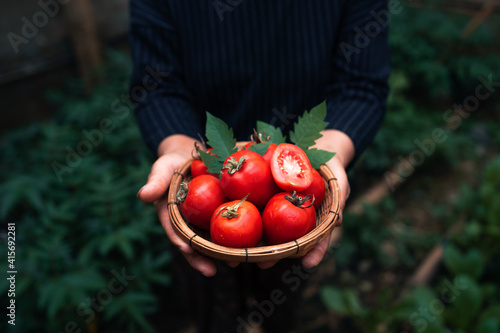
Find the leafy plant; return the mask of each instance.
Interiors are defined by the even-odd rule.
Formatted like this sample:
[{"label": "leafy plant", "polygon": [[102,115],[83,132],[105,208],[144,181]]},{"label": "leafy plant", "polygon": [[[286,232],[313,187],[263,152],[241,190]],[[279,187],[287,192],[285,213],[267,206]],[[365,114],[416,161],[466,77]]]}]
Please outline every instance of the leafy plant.
[{"label": "leafy plant", "polygon": [[[446,271],[436,278],[430,287],[421,287],[406,292],[401,296],[388,301],[384,298],[379,299],[377,304],[368,307],[358,296],[355,281],[351,281],[351,286],[342,287],[336,286],[326,286],[321,291],[322,300],[329,310],[339,315],[348,316],[355,319],[365,332],[379,332],[382,327],[388,332],[398,329],[410,329],[415,332],[497,332],[500,324],[500,299],[498,259],[500,251],[498,234],[489,232],[492,226],[498,227],[498,220],[489,220],[489,211],[491,202],[495,202],[499,190],[491,190],[500,175],[499,157],[489,162],[484,170],[484,174],[480,176],[479,193],[487,193],[478,197],[470,188],[464,187],[462,196],[458,197],[452,219],[456,221],[458,216],[465,211],[468,215],[465,230],[448,241],[445,246],[443,260]],[[350,227],[345,230],[344,240],[337,250],[336,257],[340,265],[345,261],[342,252],[343,246],[349,254],[347,262],[359,262],[361,258],[367,258],[370,251],[374,260],[381,261],[380,250],[376,250],[376,243],[387,237],[387,232],[370,229],[369,213],[361,221],[350,219],[349,224],[363,224],[351,234]],[[363,238],[363,232],[369,233],[371,238]],[[356,234],[356,240],[351,239]]]},{"label": "leafy plant", "polygon": [[[316,140],[322,137],[321,131],[325,129],[328,123],[324,121],[326,114],[326,102],[323,102],[309,111],[305,111],[294,124],[294,131],[289,133],[292,142],[304,150],[313,168],[318,169],[335,155],[334,153],[310,147],[314,145]],[[234,138],[233,131],[223,120],[216,117],[207,112],[206,132],[207,144],[213,148],[213,155],[206,152],[200,151],[200,157],[208,168],[207,172],[219,173],[223,163],[230,155],[236,151],[236,139]],[[258,143],[247,148],[262,155],[267,151],[271,142],[278,145],[285,142],[285,138],[280,129],[261,121],[257,121],[257,126],[259,133],[269,142]]]},{"label": "leafy plant", "polygon": [[[157,220],[154,208],[141,203],[135,196],[138,188],[147,178],[151,162],[134,121],[130,107],[126,108],[126,101],[119,102],[126,92],[130,65],[129,57],[121,53],[110,51],[108,64],[102,69],[104,80],[90,97],[85,96],[79,81],[70,82],[65,91],[50,91],[47,96],[60,108],[53,120],[29,125],[6,134],[1,138],[2,162],[0,166],[0,214],[2,221],[16,223],[16,257],[15,266],[18,272],[16,290],[17,319],[15,329],[24,332],[39,332],[41,328],[54,331],[64,331],[67,324],[73,322],[83,331],[132,332],[153,330],[149,317],[157,311],[158,294],[156,288],[170,284],[169,264],[170,258],[164,232]],[[0,292],[5,295],[9,285],[4,278],[0,283]],[[131,279],[120,284],[116,276],[123,274]],[[121,107],[120,112],[113,112],[112,104],[118,102]],[[2,332],[9,331],[4,319],[0,325]],[[2,250],[1,261],[7,262],[6,252]],[[111,125],[103,129],[103,121]],[[6,305],[3,297],[2,306]]]}]

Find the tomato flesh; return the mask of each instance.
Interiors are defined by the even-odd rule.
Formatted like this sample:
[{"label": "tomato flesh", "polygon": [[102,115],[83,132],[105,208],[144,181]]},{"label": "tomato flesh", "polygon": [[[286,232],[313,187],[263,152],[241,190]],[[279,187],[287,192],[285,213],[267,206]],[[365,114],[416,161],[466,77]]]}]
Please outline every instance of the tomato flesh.
[{"label": "tomato flesh", "polygon": [[313,178],[312,168],[305,152],[297,146],[284,143],[277,146],[272,156],[271,163],[271,169],[273,177],[277,185],[284,191],[302,191],[306,189],[311,185]]}]

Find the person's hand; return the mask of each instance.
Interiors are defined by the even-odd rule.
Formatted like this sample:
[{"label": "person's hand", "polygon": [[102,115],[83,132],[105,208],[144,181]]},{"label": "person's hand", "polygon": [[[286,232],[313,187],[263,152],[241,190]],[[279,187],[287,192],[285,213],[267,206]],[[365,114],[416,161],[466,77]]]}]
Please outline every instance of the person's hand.
[{"label": "person's hand", "polygon": [[160,221],[169,239],[181,252],[191,266],[206,276],[213,276],[216,272],[216,267],[213,261],[194,250],[188,243],[183,241],[175,232],[172,227],[168,212],[168,200],[165,194],[168,190],[172,176],[177,169],[180,168],[185,161],[191,157],[191,153],[194,146],[195,139],[182,135],[172,135],[163,140],[158,149],[158,159],[153,165],[147,183],[138,192],[137,197],[143,202],[155,204]]},{"label": "person's hand", "polygon": [[[345,169],[353,158],[355,153],[354,144],[348,136],[342,132],[335,130],[326,130],[322,132],[324,136],[317,140],[315,147],[337,153],[326,165],[331,169],[337,179],[341,194],[340,201],[340,207],[339,218],[336,223],[336,227],[341,226],[343,217],[342,213],[345,207],[346,201],[350,194],[350,187]],[[330,233],[302,258],[302,263],[305,267],[310,268],[318,265],[322,260],[330,244],[331,233]]]},{"label": "person's hand", "polygon": [[[146,185],[141,188],[137,195],[140,200],[147,203],[154,202],[161,222],[169,239],[181,252],[192,267],[206,276],[212,276],[216,274],[216,267],[213,261],[197,252],[177,235],[172,227],[168,212],[168,201],[165,196],[173,174],[190,156],[196,140],[183,135],[174,135],[165,139],[158,148],[159,157],[153,165]],[[323,131],[323,137],[317,141],[316,147],[337,153],[327,164],[336,176],[341,192],[339,219],[335,225],[339,226],[342,222],[342,212],[349,194],[350,190],[345,169],[354,156],[354,146],[349,137],[340,131],[332,130]],[[302,258],[303,266],[310,268],[316,266],[321,262],[329,246],[331,233]],[[257,263],[260,268],[265,269],[272,267],[277,261]],[[229,266],[236,267],[239,263],[233,262],[227,262]]]},{"label": "person's hand", "polygon": [[[348,136],[342,132],[335,130],[325,130],[322,137],[316,141],[316,145],[313,147],[337,153],[326,165],[332,170],[337,180],[341,193],[339,218],[336,224],[337,227],[342,224],[342,212],[350,193],[350,187],[345,169],[353,158],[355,151],[354,144]],[[322,260],[330,244],[331,232],[321,241],[310,250],[301,260],[302,264],[307,268],[311,268],[317,266]],[[263,262],[257,264],[262,269],[270,268],[276,264],[278,260]]]}]

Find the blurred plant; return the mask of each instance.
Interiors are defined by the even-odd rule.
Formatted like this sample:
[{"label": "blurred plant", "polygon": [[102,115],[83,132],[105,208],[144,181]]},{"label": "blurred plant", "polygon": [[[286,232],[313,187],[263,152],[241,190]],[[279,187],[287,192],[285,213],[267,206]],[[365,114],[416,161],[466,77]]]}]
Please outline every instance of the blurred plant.
[{"label": "blurred plant", "polygon": [[[54,120],[30,125],[6,134],[1,139],[2,163],[0,167],[0,217],[3,222],[16,222],[17,313],[19,318],[15,326],[19,332],[39,332],[41,328],[59,332],[65,330],[66,323],[75,322],[82,331],[131,332],[154,330],[147,317],[156,310],[158,292],[154,288],[170,284],[169,264],[170,258],[164,232],[157,220],[154,207],[140,202],[135,195],[140,185],[147,177],[151,162],[134,121],[132,110],[120,117],[112,111],[112,102],[127,95],[128,78],[131,66],[128,55],[110,50],[108,64],[102,69],[104,80],[91,96],[85,97],[80,81],[70,81],[65,91],[50,91],[47,96],[60,108]],[[80,142],[90,140],[82,131],[90,132],[99,128],[99,123],[104,117],[111,120],[113,128],[102,134],[100,141],[96,131],[90,154],[79,154],[79,159],[68,152],[72,149],[76,151]],[[112,300],[107,299],[109,282],[121,272],[134,277],[119,293],[112,293]],[[68,167],[59,180],[52,165],[54,161]],[[4,294],[8,282],[4,278],[0,283],[0,292]],[[6,252],[1,251],[1,261],[7,261]],[[7,326],[0,327],[0,331],[7,332]],[[94,299],[94,306],[89,300]]]},{"label": "blurred plant", "polygon": [[492,74],[496,78],[500,78],[500,64],[498,60],[500,51],[496,36],[500,29],[499,21],[493,18],[484,22],[470,35],[465,35],[465,28],[471,20],[471,16],[433,8],[433,1],[425,1],[427,4],[420,8],[407,5],[401,13],[393,16],[392,29],[390,35],[390,42],[392,50],[392,61],[394,68],[405,72],[409,79],[409,94],[413,96],[423,96],[427,98],[448,97],[457,94],[463,98],[463,91],[468,92],[477,85],[476,76]]},{"label": "blurred plant", "polygon": [[[487,77],[491,74],[494,81],[500,79],[500,51],[496,36],[500,30],[500,21],[493,18],[484,22],[471,34],[466,36],[464,30],[472,18],[469,16],[436,9],[436,1],[424,1],[422,8],[406,4],[401,12],[392,16],[390,39],[393,72],[389,81],[391,89],[387,104],[387,112],[385,120],[373,143],[363,155],[356,169],[379,174],[386,171],[397,163],[399,156],[404,157],[418,148],[414,142],[429,137],[434,129],[440,127],[445,128],[444,113],[456,104],[462,104],[465,97],[474,93],[479,82],[477,76]],[[460,160],[474,156],[474,147],[469,132],[472,122],[464,120],[457,130],[448,132],[446,142],[436,145],[436,150],[428,159],[436,163],[455,164]],[[485,113],[476,113],[471,116],[489,120],[494,115]],[[481,109],[494,105],[493,99],[481,103]],[[493,139],[498,139],[497,131],[491,130]]]},{"label": "blurred plant", "polygon": [[[500,157],[496,157],[488,163],[480,177],[479,189],[475,190],[465,186],[457,199],[450,219],[456,221],[465,214],[467,218],[462,232],[450,239],[445,245],[443,261],[445,270],[441,276],[433,280],[433,285],[428,287],[420,287],[407,292],[401,297],[394,293],[391,301],[389,291],[383,289],[376,305],[369,307],[364,304],[358,296],[355,281],[351,281],[351,285],[344,288],[337,286],[326,286],[321,291],[322,300],[329,310],[338,315],[355,318],[357,325],[362,328],[362,332],[393,332],[397,329],[415,332],[431,332],[435,333],[450,332],[460,333],[467,332],[495,333],[500,331],[500,287],[497,283],[500,279],[500,222],[497,217],[500,204]],[[373,247],[372,243],[377,241],[379,235],[371,229],[371,242],[357,242],[358,248],[350,251],[356,253],[372,252],[377,259],[377,252]],[[339,254],[344,243],[336,250]],[[358,256],[350,260],[359,261]]]},{"label": "blurred plant", "polygon": [[[424,140],[437,127],[447,130],[447,141],[436,145],[435,150],[420,168],[434,171],[470,158],[484,157],[484,151],[477,147],[494,147],[498,145],[498,107],[495,113],[477,113],[473,115],[485,124],[477,127],[478,121],[463,121],[460,127],[454,131],[447,129],[443,114],[456,103],[461,104],[465,97],[473,93],[478,83],[477,76],[500,78],[499,48],[494,37],[500,28],[498,20],[489,20],[465,39],[463,32],[471,17],[432,9],[425,6],[419,9],[406,6],[402,14],[394,15],[390,36],[393,70],[389,83],[391,87],[386,118],[377,136],[356,167],[356,175],[365,174],[379,175],[388,170],[417,148],[414,140]],[[465,220],[463,231],[447,242],[444,253],[444,274],[433,280],[431,286],[418,288],[402,293],[402,288],[378,290],[379,298],[374,300],[372,294],[363,296],[361,284],[367,277],[349,274],[350,278],[321,289],[322,301],[332,313],[341,318],[351,318],[349,331],[364,332],[492,332],[500,332],[500,289],[497,284],[500,279],[500,223],[498,217],[500,213],[500,158],[495,158],[485,169],[477,189],[465,186],[453,207],[433,206],[431,212],[436,218],[449,224]],[[406,267],[415,265],[415,252],[429,249],[441,238],[436,233],[416,229],[404,222],[385,224],[394,214],[394,199],[386,198],[383,205],[365,207],[365,213],[360,216],[345,215],[342,242],[335,255],[337,265],[343,269],[355,269],[359,263],[369,261],[372,267],[391,268],[403,273]],[[451,301],[442,298],[444,289],[457,284],[462,287]],[[495,108],[494,103],[487,101],[480,109]],[[426,179],[415,176],[420,184]]]}]

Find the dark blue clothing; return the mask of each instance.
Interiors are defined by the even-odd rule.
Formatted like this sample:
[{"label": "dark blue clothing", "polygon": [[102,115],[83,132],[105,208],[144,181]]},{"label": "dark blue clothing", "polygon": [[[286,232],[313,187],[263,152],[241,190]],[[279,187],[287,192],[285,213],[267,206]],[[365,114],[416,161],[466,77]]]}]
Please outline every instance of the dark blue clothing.
[{"label": "dark blue clothing", "polygon": [[[131,0],[131,48],[134,64],[131,86],[131,99],[137,102],[136,116],[146,143],[155,155],[158,144],[167,136],[178,133],[196,137],[204,132],[206,110],[228,122],[239,140],[247,140],[258,119],[283,128],[286,135],[297,116],[327,99],[329,128],[342,130],[354,141],[357,157],[372,140],[382,121],[388,89],[389,55],[386,26],[387,17],[386,1],[372,0],[213,0],[206,1],[181,0]],[[217,261],[219,274],[209,279],[193,272],[179,252],[173,250],[175,265],[184,300],[188,300],[189,312],[196,316],[199,332],[245,332],[241,324],[263,316],[261,307],[276,290],[283,292],[284,304],[274,304],[272,313],[261,325],[269,332],[301,331],[297,325],[304,317],[301,294],[308,280],[297,278],[296,271],[300,266],[297,260],[282,260],[271,269],[263,270],[252,264],[243,264],[232,270],[225,263]],[[256,299],[249,304],[250,296]]]},{"label": "dark blue clothing", "polygon": [[[373,138],[383,118],[388,87],[389,57],[387,29],[375,13],[386,13],[387,1],[361,0],[265,0],[198,1],[190,0],[131,0],[131,44],[134,66],[131,87],[148,87],[147,94],[131,96],[137,100],[136,116],[146,143],[155,154],[158,144],[169,135],[179,133],[195,137],[204,133],[205,110],[222,118],[232,127],[238,140],[247,140],[258,119],[283,128],[286,135],[298,115],[327,99],[329,128],[339,129],[349,135],[355,144],[357,156],[363,151]],[[170,73],[159,85],[152,89],[151,70]]]}]

